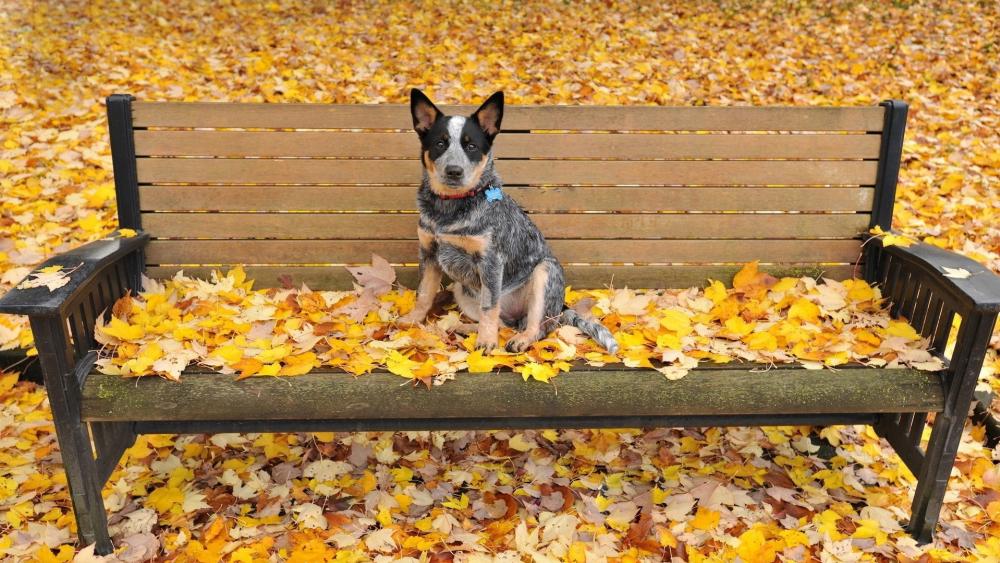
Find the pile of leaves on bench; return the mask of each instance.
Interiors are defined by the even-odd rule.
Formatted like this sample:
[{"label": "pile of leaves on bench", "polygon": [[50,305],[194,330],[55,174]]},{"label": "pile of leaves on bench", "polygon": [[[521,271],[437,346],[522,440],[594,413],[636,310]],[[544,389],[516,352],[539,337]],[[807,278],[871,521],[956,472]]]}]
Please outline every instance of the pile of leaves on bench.
[{"label": "pile of leaves on bench", "polygon": [[[747,264],[735,277],[730,288],[715,280],[703,289],[633,291],[629,289],[583,290],[567,289],[567,302],[582,313],[594,316],[613,332],[621,348],[617,356],[608,354],[573,327],[562,327],[520,355],[498,350],[486,355],[475,347],[476,332],[466,335],[454,330],[464,321],[452,304],[436,310],[423,326],[397,327],[395,320],[414,306],[415,292],[395,286],[395,272],[387,262],[375,256],[371,266],[350,268],[356,282],[354,291],[312,291],[306,286],[255,290],[242,269],[213,273],[211,281],[185,277],[182,272],[165,282],[145,279],[142,293],[117,300],[107,323],[99,319],[96,334],[103,347],[97,365],[101,373],[129,376],[160,375],[177,381],[192,362],[237,377],[302,375],[321,368],[339,370],[358,376],[380,369],[429,384],[447,381],[461,372],[488,372],[509,367],[527,379],[546,380],[577,365],[601,366],[614,363],[655,369],[670,379],[681,378],[701,361],[720,363],[739,361],[773,364],[797,362],[812,370],[854,362],[874,366],[940,369],[943,363],[926,349],[928,344],[908,323],[890,318],[879,289],[859,280],[818,282],[810,277],[777,279],[758,270],[756,262]],[[501,344],[514,333],[510,328],[502,328]]]}]

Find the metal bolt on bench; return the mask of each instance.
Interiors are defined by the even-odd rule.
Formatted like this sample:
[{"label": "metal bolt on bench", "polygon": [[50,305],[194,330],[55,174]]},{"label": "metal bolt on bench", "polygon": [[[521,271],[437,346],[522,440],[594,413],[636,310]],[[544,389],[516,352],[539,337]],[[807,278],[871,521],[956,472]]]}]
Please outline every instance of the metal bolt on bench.
[{"label": "metal bolt on bench", "polygon": [[[507,190],[534,218],[565,265],[572,286],[689,287],[711,278],[729,280],[744,261],[759,260],[771,274],[846,279],[856,273],[881,286],[894,316],[907,319],[942,355],[955,316],[962,318],[955,349],[941,373],[845,366],[835,375],[782,365],[763,374],[744,364],[705,366],[674,382],[648,370],[584,368],[559,376],[558,386],[523,382],[516,374],[466,374],[432,391],[400,387],[395,376],[379,372],[355,379],[338,373],[311,373],[289,382],[263,377],[238,382],[193,368],[177,383],[153,377],[131,380],[95,373],[94,324],[126,290],[138,291],[141,273],[159,279],[180,270],[203,275],[222,264],[243,264],[260,285],[278,285],[281,274],[320,290],[350,287],[349,275],[339,264],[367,262],[374,252],[394,263],[412,263],[417,253],[415,187],[421,175],[407,106],[137,102],[129,95],[113,95],[107,101],[120,225],[140,231],[137,237],[99,240],[50,259],[45,265],[82,266],[61,289],[14,289],[0,299],[0,312],[30,316],[82,539],[104,555],[112,550],[100,489],[138,433],[159,433],[829,424],[869,424],[892,445],[918,479],[908,530],[923,543],[932,537],[986,347],[1000,307],[1000,279],[976,262],[928,245],[882,247],[877,239],[861,245],[870,226],[890,228],[907,104],[892,100],[873,107],[634,107],[508,106],[495,154]],[[927,413],[936,413],[928,445],[920,447]],[[942,266],[968,269],[968,279],[945,278]],[[413,286],[414,268],[396,267],[403,281]]]}]

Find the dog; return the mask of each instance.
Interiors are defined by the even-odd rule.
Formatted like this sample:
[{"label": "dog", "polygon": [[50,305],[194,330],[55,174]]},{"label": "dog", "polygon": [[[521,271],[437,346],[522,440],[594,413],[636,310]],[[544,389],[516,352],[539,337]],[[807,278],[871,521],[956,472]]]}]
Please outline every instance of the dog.
[{"label": "dog", "polygon": [[469,117],[444,115],[423,92],[414,88],[411,92],[411,110],[413,125],[421,143],[422,180],[418,193],[419,284],[414,309],[400,320],[404,324],[418,324],[424,320],[432,306],[444,274],[454,281],[452,289],[456,303],[466,316],[478,322],[477,347],[489,353],[497,347],[500,322],[519,331],[506,344],[507,351],[522,352],[560,325],[574,325],[614,355],[619,346],[609,331],[596,321],[584,318],[565,305],[564,271],[539,230],[517,203],[502,191],[502,182],[495,169],[492,146],[500,130],[504,106],[503,92],[495,92]]}]

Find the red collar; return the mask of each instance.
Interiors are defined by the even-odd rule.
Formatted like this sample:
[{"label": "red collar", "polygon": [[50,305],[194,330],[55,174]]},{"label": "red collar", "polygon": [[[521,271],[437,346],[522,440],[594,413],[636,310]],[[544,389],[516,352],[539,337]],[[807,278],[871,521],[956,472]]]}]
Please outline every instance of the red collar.
[{"label": "red collar", "polygon": [[483,190],[475,189],[477,190],[471,190],[460,194],[450,195],[445,195],[434,193],[438,198],[448,200],[469,198],[475,196]]}]

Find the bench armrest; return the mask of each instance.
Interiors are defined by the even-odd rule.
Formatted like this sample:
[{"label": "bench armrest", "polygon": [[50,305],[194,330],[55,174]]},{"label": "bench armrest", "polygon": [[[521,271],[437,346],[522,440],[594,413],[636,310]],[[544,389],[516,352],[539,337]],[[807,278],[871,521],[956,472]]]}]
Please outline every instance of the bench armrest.
[{"label": "bench armrest", "polygon": [[[929,339],[933,352],[947,361],[947,366],[941,375],[946,394],[944,417],[964,417],[973,393],[1000,308],[1000,277],[979,263],[961,255],[922,243],[915,243],[910,246],[884,246],[878,238],[865,243],[871,246],[868,256],[876,264],[875,278],[868,281],[881,284],[884,295],[891,301],[890,311],[893,316],[905,318],[919,334]],[[961,320],[953,352],[948,358],[946,351],[956,315]],[[968,271],[968,277],[949,276],[945,268]]]},{"label": "bench armrest", "polygon": [[134,257],[135,262],[122,270],[127,272],[122,285],[137,290],[139,286],[138,274],[141,267],[141,252],[149,237],[146,233],[140,233],[130,238],[121,238],[117,232],[106,238],[88,243],[69,251],[53,257],[43,263],[38,268],[60,265],[66,270],[72,270],[69,283],[54,290],[43,287],[23,289],[14,288],[0,297],[0,313],[20,315],[62,315],[67,307],[81,291],[86,290],[90,283],[105,269],[127,258]]},{"label": "bench armrest", "polygon": [[[954,252],[924,243],[915,243],[908,247],[890,246],[880,248],[884,260],[886,255],[905,264],[911,269],[911,281],[917,281],[921,278],[934,278],[938,286],[967,311],[976,311],[986,313],[1000,313],[1000,276],[978,262]],[[968,272],[967,278],[949,276],[946,268]],[[874,240],[869,243],[881,245],[881,241]]]}]

